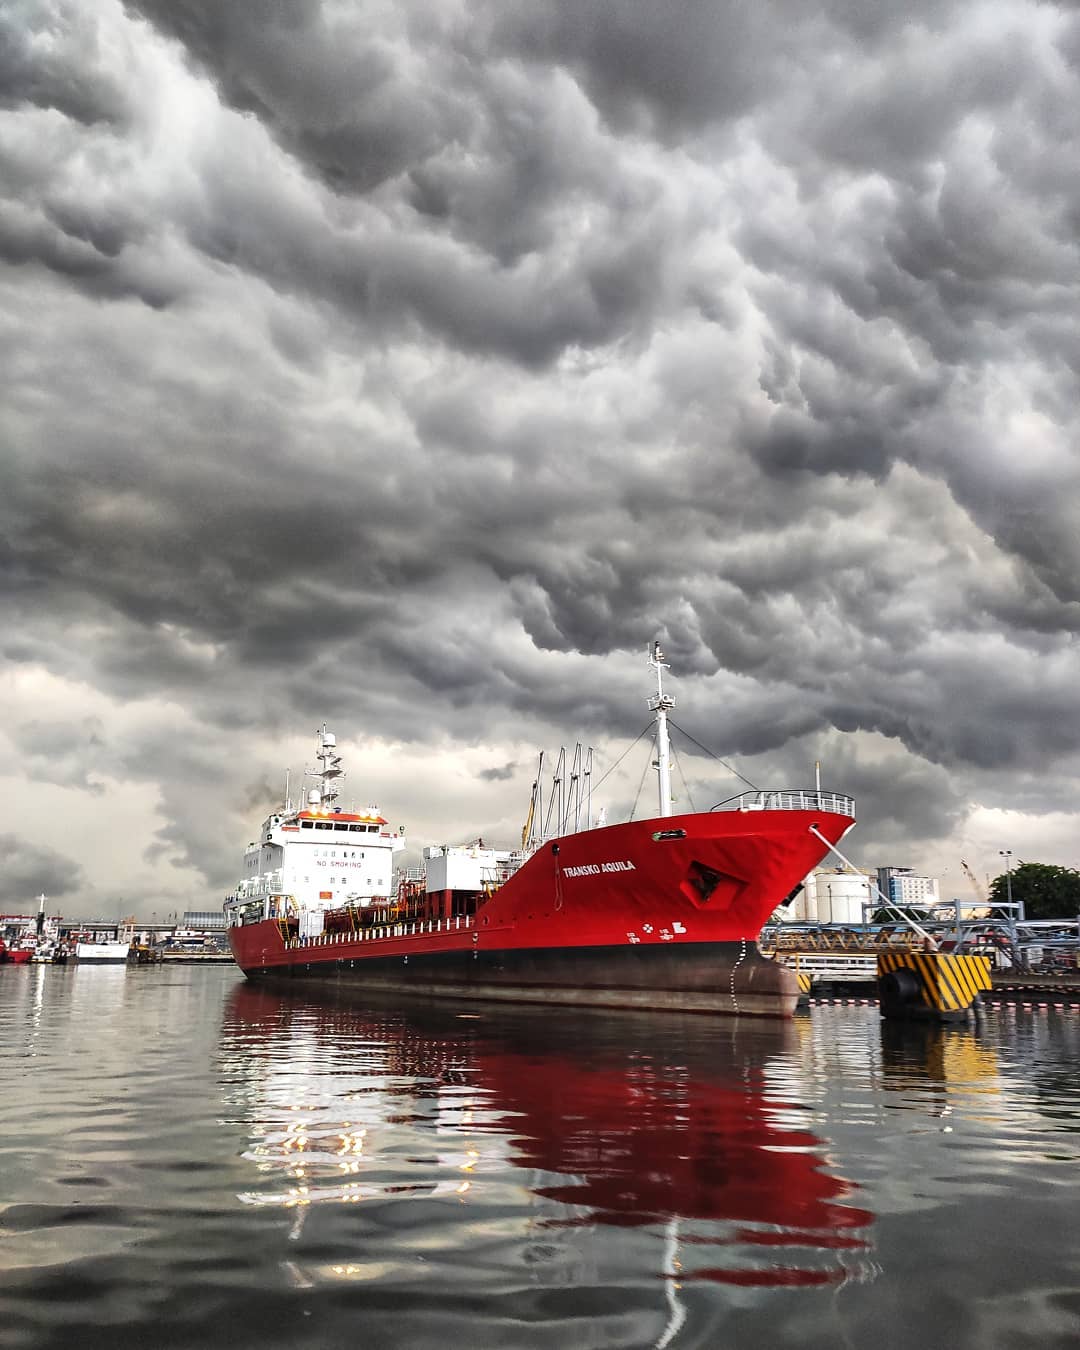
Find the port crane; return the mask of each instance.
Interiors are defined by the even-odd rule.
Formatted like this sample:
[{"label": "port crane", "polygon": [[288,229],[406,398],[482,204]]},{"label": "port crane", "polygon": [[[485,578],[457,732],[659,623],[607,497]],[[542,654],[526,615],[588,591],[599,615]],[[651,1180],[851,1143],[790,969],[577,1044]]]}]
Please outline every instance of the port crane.
[{"label": "port crane", "polygon": [[963,871],[968,879],[977,898],[983,905],[989,905],[989,901],[985,889],[969,865],[961,858],[960,864]]}]

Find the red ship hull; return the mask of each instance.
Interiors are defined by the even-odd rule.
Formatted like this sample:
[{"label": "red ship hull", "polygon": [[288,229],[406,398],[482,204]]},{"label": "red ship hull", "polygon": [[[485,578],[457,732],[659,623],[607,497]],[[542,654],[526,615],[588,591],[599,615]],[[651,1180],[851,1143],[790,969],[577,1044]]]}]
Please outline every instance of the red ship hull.
[{"label": "red ship hull", "polygon": [[347,983],[433,995],[529,1002],[672,1009],[712,1013],[790,1016],[799,993],[793,972],[761,957],[755,944],[764,922],[823,857],[827,847],[810,826],[835,843],[852,824],[851,817],[827,811],[762,810],[702,813],[616,825],[569,835],[544,844],[509,880],[467,916],[422,918],[374,928],[288,939],[274,919],[230,928],[230,941],[237,964],[251,978]]}]

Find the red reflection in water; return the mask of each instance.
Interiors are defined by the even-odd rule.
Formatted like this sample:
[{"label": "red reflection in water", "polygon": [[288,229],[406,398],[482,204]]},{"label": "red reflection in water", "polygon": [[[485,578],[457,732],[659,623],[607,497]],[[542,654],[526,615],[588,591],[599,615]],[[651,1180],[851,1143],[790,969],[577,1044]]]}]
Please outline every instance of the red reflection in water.
[{"label": "red reflection in water", "polygon": [[793,1109],[768,1090],[767,1060],[698,1057],[689,1063],[685,1054],[604,1056],[580,1046],[544,1056],[480,1055],[483,1083],[492,1088],[499,1103],[513,1112],[504,1121],[514,1132],[514,1160],[521,1166],[561,1175],[567,1179],[534,1187],[536,1194],[589,1212],[547,1222],[548,1226],[579,1228],[597,1223],[630,1229],[680,1219],[679,1246],[785,1248],[789,1263],[680,1272],[676,1278],[719,1281],[736,1285],[816,1285],[846,1278],[846,1271],[835,1262],[825,1269],[790,1264],[791,1248],[864,1251],[870,1244],[850,1232],[873,1223],[870,1211],[839,1202],[855,1190],[849,1182],[824,1170],[820,1137],[789,1122]]},{"label": "red reflection in water", "polygon": [[[484,1098],[485,1135],[506,1137],[516,1167],[544,1174],[530,1188],[537,1197],[572,1207],[573,1213],[542,1216],[546,1228],[675,1228],[684,1261],[692,1248],[731,1249],[732,1265],[685,1270],[681,1263],[663,1272],[670,1281],[705,1280],[748,1286],[824,1285],[847,1277],[838,1254],[869,1249],[869,1243],[852,1232],[872,1225],[873,1213],[843,1202],[856,1188],[824,1167],[824,1141],[797,1121],[799,1109],[780,1099],[770,1084],[770,1064],[793,1047],[790,1028],[710,1036],[698,1023],[681,1036],[682,1020],[619,1015],[502,1011],[465,1023],[431,1010],[395,1010],[380,1021],[368,1010],[328,1004],[319,1026],[331,1037],[346,1029],[379,1040],[385,1047],[388,1066],[403,1074],[415,1072],[427,1080],[422,1093],[452,1065],[455,1082],[468,1081]],[[230,1017],[267,1028],[288,1014],[289,1000],[241,988],[230,1002]],[[765,1265],[766,1251],[785,1248],[785,1262]],[[303,1012],[310,1019],[313,1003],[304,999]],[[806,1261],[791,1259],[801,1249]]]},{"label": "red reflection in water", "polygon": [[570,1181],[540,1188],[537,1193],[576,1206],[591,1206],[599,1220],[626,1224],[649,1223],[666,1216],[743,1221],[824,1230],[864,1226],[873,1217],[867,1212],[834,1202],[853,1193],[852,1185],[822,1169],[822,1141],[811,1131],[780,1123],[787,1105],[768,1093],[763,1066],[741,1067],[733,1083],[730,1063],[690,1064],[627,1056],[622,1062],[582,1065],[565,1048],[548,1056],[480,1055],[483,1081],[512,1112],[505,1124],[514,1131],[515,1159],[519,1164],[571,1176]]},{"label": "red reflection in water", "polygon": [[[796,1229],[786,1229],[782,1232],[774,1232],[740,1229],[735,1234],[737,1241],[762,1246],[792,1246],[803,1245],[822,1248],[862,1250],[868,1249],[870,1244],[863,1240],[825,1232],[821,1230],[803,1231]],[[839,1226],[865,1226],[873,1217],[868,1211],[852,1208],[837,1209],[836,1220]],[[691,1239],[687,1241],[712,1241],[713,1239]]]},{"label": "red reflection in water", "polygon": [[736,1286],[754,1287],[817,1286],[840,1283],[847,1277],[843,1269],[814,1270],[773,1266],[760,1269],[701,1269],[679,1277],[680,1283],[704,1280]]}]

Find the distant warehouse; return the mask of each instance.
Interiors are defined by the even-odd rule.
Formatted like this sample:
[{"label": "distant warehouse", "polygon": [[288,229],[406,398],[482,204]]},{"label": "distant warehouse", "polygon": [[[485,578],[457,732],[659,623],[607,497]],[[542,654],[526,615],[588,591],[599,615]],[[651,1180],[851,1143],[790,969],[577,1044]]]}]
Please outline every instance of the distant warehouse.
[{"label": "distant warehouse", "polygon": [[186,929],[190,929],[202,931],[226,931],[225,916],[223,910],[215,911],[184,911],[181,926]]}]

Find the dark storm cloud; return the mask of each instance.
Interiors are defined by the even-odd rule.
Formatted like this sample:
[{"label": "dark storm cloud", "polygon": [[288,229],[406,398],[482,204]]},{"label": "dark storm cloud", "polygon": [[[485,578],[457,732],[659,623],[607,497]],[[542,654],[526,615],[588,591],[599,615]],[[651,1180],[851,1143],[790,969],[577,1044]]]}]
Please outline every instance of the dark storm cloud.
[{"label": "dark storm cloud", "polygon": [[50,721],[46,722],[30,721],[12,729],[10,738],[19,751],[24,769],[35,779],[100,795],[105,790],[95,771],[95,765],[99,771],[104,747],[103,726],[99,718],[88,717],[75,722]]},{"label": "dark storm cloud", "polygon": [[33,845],[13,834],[2,834],[0,838],[0,850],[5,858],[0,884],[0,905],[10,912],[30,913],[37,897],[44,892],[50,900],[73,894],[85,884],[85,878],[81,868],[75,861],[50,848]]},{"label": "dark storm cloud", "polygon": [[96,222],[88,217],[80,220],[54,212],[52,220],[45,215],[35,219],[19,218],[16,213],[0,213],[0,261],[13,266],[36,264],[60,275],[92,297],[109,298],[137,297],[152,307],[161,308],[171,300],[170,288],[159,281],[143,283],[116,264],[120,246],[108,222]]},{"label": "dark storm cloud", "polygon": [[[385,13],[374,26],[362,7],[331,12],[314,0],[282,0],[272,5],[223,6],[208,0],[129,0],[128,9],[146,16],[160,29],[181,41],[189,54],[211,73],[225,102],[255,115],[331,184],[362,192],[424,159],[460,127],[459,97],[452,78],[445,88],[418,76],[407,29]],[[418,21],[420,44],[423,48],[423,24]]]},{"label": "dark storm cloud", "polygon": [[[1010,774],[1026,783],[1051,759],[1065,780],[1080,744],[1075,637],[1080,619],[1080,465],[1076,464],[1080,191],[1070,170],[1080,134],[1077,24],[1053,5],[889,4],[525,3],[335,7],[310,0],[239,6],[189,0],[47,5],[28,1],[0,20],[0,356],[7,378],[0,420],[6,659],[123,704],[153,703],[160,724],[94,734],[78,709],[51,724],[31,711],[12,733],[33,777],[86,791],[104,777],[159,786],[163,817],[154,857],[227,880],[243,814],[272,796],[273,739],[328,711],[405,743],[490,744],[493,762],[472,780],[508,783],[523,738],[635,736],[645,719],[639,653],[660,635],[680,681],[677,719],[702,743],[790,773],[838,728],[881,752],[848,764],[890,842],[934,838]],[[220,776],[221,747],[238,741],[226,810],[207,812],[203,786]]]},{"label": "dark storm cloud", "polygon": [[[930,842],[946,839],[961,826],[970,805],[954,775],[942,766],[928,763],[915,754],[880,754],[882,742],[874,742],[874,754],[849,737],[833,735],[790,740],[782,750],[742,764],[753,781],[765,786],[781,783],[797,783],[810,788],[814,781],[814,760],[819,760],[824,790],[839,790],[854,797],[860,821],[856,846],[861,857],[877,857],[883,860],[890,850],[914,837]],[[851,856],[848,844],[840,845]],[[730,791],[742,790],[741,784]]]},{"label": "dark storm cloud", "polygon": [[[270,284],[333,301],[381,330],[407,328],[410,321],[464,349],[510,355],[527,364],[546,364],[572,344],[595,346],[634,332],[662,304],[669,282],[671,221],[660,180],[646,173],[616,175],[578,87],[555,72],[527,73],[456,47],[454,26],[441,26],[419,7],[374,36],[358,14],[330,14],[317,5],[278,6],[270,13],[199,4],[179,5],[145,2],[135,7],[176,38],[211,75],[230,106],[251,113],[306,168],[342,194],[343,205],[316,211],[239,161],[210,172],[207,191],[191,206],[186,226],[194,243],[213,259],[264,276]],[[566,231],[568,201],[597,216],[589,228]],[[368,209],[350,212],[345,200],[366,200]]]},{"label": "dark storm cloud", "polygon": [[491,48],[532,61],[563,63],[580,78],[599,107],[620,129],[657,132],[671,138],[748,113],[783,93],[798,63],[831,55],[871,57],[903,27],[926,15],[939,22],[952,6],[923,3],[906,6],[902,14],[894,6],[873,3],[854,6],[839,0],[809,7],[792,0],[750,7],[733,0],[683,0],[661,8],[642,0],[582,0],[541,0],[538,4],[529,1],[485,6],[492,18]]},{"label": "dark storm cloud", "polygon": [[71,0],[48,7],[17,1],[0,15],[0,108],[17,108],[24,105],[53,110],[80,123],[121,122],[129,106],[121,81],[102,72],[98,64],[98,32],[92,15],[80,12],[81,6]]},{"label": "dark storm cloud", "polygon": [[518,767],[515,763],[508,763],[501,766],[497,766],[481,771],[480,776],[483,780],[491,782],[510,780],[517,771]]}]

